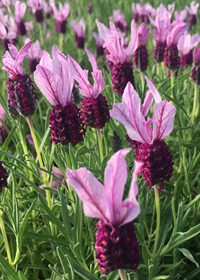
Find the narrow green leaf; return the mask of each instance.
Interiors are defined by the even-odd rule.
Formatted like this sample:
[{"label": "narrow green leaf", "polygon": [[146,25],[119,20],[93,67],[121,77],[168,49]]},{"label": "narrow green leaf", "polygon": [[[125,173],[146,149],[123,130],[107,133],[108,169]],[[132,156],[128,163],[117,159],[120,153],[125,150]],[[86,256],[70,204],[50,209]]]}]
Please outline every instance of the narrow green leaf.
[{"label": "narrow green leaf", "polygon": [[199,267],[199,263],[195,261],[195,260],[191,253],[185,248],[178,248],[179,251],[187,258],[192,262],[198,267]]},{"label": "narrow green leaf", "polygon": [[37,197],[33,202],[32,204],[26,213],[26,214],[23,220],[20,228],[18,240],[19,240],[19,248],[21,248],[22,241],[23,237],[26,227],[28,220],[31,214],[37,199]]},{"label": "narrow green leaf", "polygon": [[28,280],[24,274],[20,271],[18,271],[18,274],[19,280]]},{"label": "narrow green leaf", "polygon": [[58,247],[57,248],[57,253],[61,263],[63,271],[64,271],[65,276],[68,275],[69,280],[72,280],[71,273],[69,267],[68,261],[66,259],[62,250]]},{"label": "narrow green leaf", "polygon": [[171,276],[164,275],[162,276],[157,276],[152,279],[152,280],[156,280],[169,279],[170,277]]},{"label": "narrow green leaf", "polygon": [[12,139],[14,134],[17,127],[18,126],[14,126],[8,135],[6,139],[1,148],[2,151],[5,151],[10,143]]},{"label": "narrow green leaf", "polygon": [[0,254],[0,262],[1,266],[0,267],[3,266],[3,267],[9,274],[10,275],[16,280],[20,280],[18,279],[18,275],[13,268],[5,258]]}]

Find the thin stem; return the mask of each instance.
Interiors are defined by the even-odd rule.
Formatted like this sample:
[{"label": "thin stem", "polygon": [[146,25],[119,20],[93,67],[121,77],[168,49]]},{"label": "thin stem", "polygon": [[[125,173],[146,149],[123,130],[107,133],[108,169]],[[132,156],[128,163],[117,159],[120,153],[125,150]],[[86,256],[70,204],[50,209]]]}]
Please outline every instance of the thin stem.
[{"label": "thin stem", "polygon": [[6,233],[4,223],[2,219],[2,211],[0,211],[0,226],[2,234],[6,249],[8,260],[10,265],[12,266],[12,260],[9,246]]},{"label": "thin stem", "polygon": [[119,274],[121,278],[121,280],[127,280],[124,270],[120,269],[118,270],[119,272]]},{"label": "thin stem", "polygon": [[101,163],[103,160],[103,149],[101,136],[101,132],[99,128],[97,128],[97,132],[99,147],[100,155]]},{"label": "thin stem", "polygon": [[195,114],[197,105],[198,93],[198,86],[196,83],[195,85],[194,100],[193,106],[192,119],[192,123],[194,123]]},{"label": "thin stem", "polygon": [[157,63],[157,75],[159,78],[160,70],[160,63]]},{"label": "thin stem", "polygon": [[141,77],[142,89],[142,93],[143,95],[144,91],[145,84],[143,72],[141,72]]},{"label": "thin stem", "polygon": [[42,25],[43,24],[39,23],[39,28],[40,38],[40,42],[42,48],[44,43],[43,37],[43,34]]},{"label": "thin stem", "polygon": [[158,241],[159,237],[160,225],[160,210],[159,197],[159,193],[158,186],[156,185],[154,186],[155,194],[155,198],[156,210],[157,220],[156,233],[154,245],[153,256],[155,257],[156,252],[157,248]]},{"label": "thin stem", "polygon": [[62,53],[63,45],[63,34],[61,33],[59,33],[59,48]]},{"label": "thin stem", "polygon": [[173,93],[174,79],[174,71],[170,70],[171,74],[171,96],[173,99]]},{"label": "thin stem", "polygon": [[[40,153],[38,144],[34,129],[32,123],[31,119],[32,118],[28,117],[28,122],[30,129],[31,133],[35,146],[35,147],[37,154],[39,162],[41,168],[44,169],[44,167],[41,155]],[[45,193],[46,191],[47,203],[49,208],[52,209],[51,196],[50,190],[47,190],[46,188]],[[48,188],[48,179],[46,175],[45,171],[42,170],[43,181],[46,187],[47,186]],[[54,234],[54,225],[50,222],[51,232],[53,236]]]}]

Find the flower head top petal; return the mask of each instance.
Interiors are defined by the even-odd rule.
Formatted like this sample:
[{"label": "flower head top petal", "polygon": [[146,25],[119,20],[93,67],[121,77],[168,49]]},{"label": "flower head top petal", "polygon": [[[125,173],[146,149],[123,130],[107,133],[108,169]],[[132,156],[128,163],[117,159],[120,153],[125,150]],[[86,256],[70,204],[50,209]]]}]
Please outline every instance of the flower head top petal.
[{"label": "flower head top petal", "polygon": [[56,20],[60,22],[65,21],[68,16],[70,11],[70,7],[69,3],[65,2],[63,6],[61,2],[59,2],[59,9],[56,8],[55,1],[50,1],[50,5],[53,11],[54,16]]},{"label": "flower head top petal", "polygon": [[[0,103],[0,120],[1,118],[4,123],[6,120],[5,115],[5,111],[2,105]],[[4,127],[3,126],[1,122],[0,123],[0,128]]]},{"label": "flower head top petal", "polygon": [[74,79],[72,75],[68,61],[63,54],[52,50],[53,55],[53,59],[51,59],[50,54],[45,51],[35,72],[34,73],[34,78],[37,85],[43,94],[48,100],[52,106],[60,105],[64,108],[70,100],[73,86],[74,82]]},{"label": "flower head top petal", "polygon": [[199,5],[199,3],[197,3],[194,1],[193,0],[190,4],[190,8],[187,6],[185,6],[186,10],[191,14],[189,15],[195,15],[197,13]]},{"label": "flower head top petal", "polygon": [[184,22],[185,19],[187,15],[187,11],[185,8],[184,10],[177,12],[179,11],[175,11],[174,16],[175,14],[175,21],[172,22],[172,26],[175,26],[176,24]]},{"label": "flower head top petal", "polygon": [[97,180],[92,173],[85,168],[81,168],[77,170],[73,170],[67,169],[67,181],[75,190],[80,198],[83,202],[84,212],[87,216],[101,219],[107,224],[114,228],[116,228],[128,223],[137,217],[140,212],[139,204],[136,199],[136,196],[138,192],[138,188],[136,182],[137,175],[142,164],[136,162],[132,181],[128,199],[124,202],[122,202],[124,187],[127,177],[127,166],[124,157],[131,149],[123,149],[114,154],[108,162],[104,175],[104,186]]},{"label": "flower head top petal", "polygon": [[96,20],[96,21],[99,31],[100,36],[104,39],[105,43],[104,42],[104,47],[106,47],[110,53],[110,59],[113,63],[117,63],[120,62],[121,64],[126,61],[129,62],[131,56],[137,48],[138,46],[138,35],[136,26],[134,20],[132,20],[131,25],[131,37],[130,42],[127,48],[124,47],[123,37],[119,36],[120,32],[117,32],[116,28],[113,22],[111,20],[110,23],[110,30],[101,23]]},{"label": "flower head top petal", "polygon": [[184,32],[189,28],[189,24],[187,24],[183,22],[176,24],[173,28],[168,34],[167,39],[167,45],[168,47],[174,44],[175,45],[179,44],[178,43],[178,41]]},{"label": "flower head top petal", "polygon": [[69,58],[70,64],[71,66],[74,70],[74,78],[79,84],[80,85],[76,86],[80,91],[80,92],[83,96],[93,98],[97,98],[100,93],[105,89],[105,87],[101,70],[98,69],[98,66],[95,58],[93,54],[86,48],[85,49],[87,54],[90,62],[93,69],[92,75],[94,80],[94,85],[92,86],[89,81],[88,78],[88,70],[83,70],[80,66],[72,57],[68,56]]},{"label": "flower head top petal", "polygon": [[32,41],[30,41],[22,47],[20,51],[18,52],[17,48],[14,45],[8,44],[9,49],[11,53],[11,54],[7,51],[3,57],[2,60],[4,64],[5,65],[1,68],[4,70],[8,72],[9,74],[9,78],[14,79],[15,79],[18,73],[24,76],[25,72],[22,66],[22,63],[24,59],[28,52],[28,51],[32,44]]}]

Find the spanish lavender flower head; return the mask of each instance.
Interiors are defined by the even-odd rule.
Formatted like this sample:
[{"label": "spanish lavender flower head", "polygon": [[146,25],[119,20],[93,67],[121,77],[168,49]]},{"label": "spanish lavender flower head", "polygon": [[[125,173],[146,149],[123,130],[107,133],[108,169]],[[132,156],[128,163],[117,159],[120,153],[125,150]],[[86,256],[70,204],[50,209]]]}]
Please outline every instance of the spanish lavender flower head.
[{"label": "spanish lavender flower head", "polygon": [[50,1],[50,5],[53,11],[54,16],[56,20],[56,24],[55,25],[56,31],[63,34],[66,33],[66,25],[67,23],[66,18],[68,17],[70,10],[70,8],[69,3],[65,2],[63,6],[61,2],[57,2],[59,3],[59,11],[56,7],[55,2],[56,1],[52,0]]},{"label": "spanish lavender flower head", "polygon": [[178,24],[177,23],[169,33],[168,32],[167,39],[167,45],[165,49],[164,55],[164,59],[165,65],[166,66],[170,69],[168,70],[177,70],[175,69],[179,68],[179,62],[178,49],[177,47],[178,41],[183,33],[188,29],[189,25],[190,24],[182,23],[184,22]]},{"label": "spanish lavender flower head", "polygon": [[8,45],[9,44],[11,40],[15,39],[17,35],[16,32],[7,26],[5,26],[0,20],[0,37],[2,41],[2,45],[4,50],[9,50]]},{"label": "spanish lavender flower head", "polygon": [[35,89],[33,83],[28,74],[26,74],[22,66],[22,62],[28,51],[31,46],[32,42],[30,41],[22,47],[19,53],[15,46],[10,44],[8,45],[11,55],[7,51],[3,57],[2,62],[3,60],[4,65],[2,69],[8,72],[9,74],[7,89],[8,89],[8,96],[10,100],[10,106],[14,106],[18,112],[23,116],[28,117],[33,115],[36,109],[36,99],[38,99],[35,93]]},{"label": "spanish lavender flower head", "polygon": [[45,50],[40,62],[37,66],[34,75],[35,82],[40,90],[43,94],[48,100],[53,107],[53,109],[50,113],[49,121],[51,130],[52,137],[50,138],[54,144],[60,143],[67,146],[70,142],[74,147],[78,142],[83,141],[83,137],[85,132],[80,114],[80,111],[76,105],[72,102],[71,98],[71,94],[74,84],[74,80],[73,73],[68,61],[64,55],[53,48],[52,53],[53,60],[50,56]]},{"label": "spanish lavender flower head", "polygon": [[150,27],[144,28],[145,24],[143,22],[139,27],[137,33],[138,31],[138,47],[134,53],[133,55],[134,59],[134,66],[135,66],[137,70],[142,71],[140,72],[146,71],[148,64],[148,52],[145,44],[148,39],[150,35],[150,31],[149,33]]},{"label": "spanish lavender flower head", "polygon": [[194,1],[193,0],[190,4],[190,8],[187,6],[185,6],[186,10],[189,12],[190,16],[188,20],[189,20],[190,28],[194,25],[196,25],[197,20],[196,18],[197,10],[198,12],[199,3],[197,3]]},{"label": "spanish lavender flower head", "polygon": [[197,32],[196,34],[192,36],[185,31],[185,32],[180,38],[177,45],[178,49],[181,53],[180,60],[180,67],[191,66],[193,61],[192,49],[200,42],[200,37]]},{"label": "spanish lavender flower head", "polygon": [[[121,12],[120,10],[114,10],[113,13],[113,20],[116,28],[120,29],[121,32],[127,32],[127,21],[126,23],[124,15]],[[109,17],[109,20],[112,20],[112,17]]]},{"label": "spanish lavender flower head", "polygon": [[114,154],[108,162],[104,175],[104,186],[98,181],[90,171],[85,168],[81,168],[77,170],[73,170],[67,169],[67,181],[75,190],[82,201],[85,215],[94,218],[98,218],[101,220],[97,223],[98,229],[96,235],[96,241],[95,248],[97,252],[96,258],[100,271],[105,275],[117,269],[132,269],[136,270],[139,264],[139,245],[136,237],[134,225],[132,221],[137,217],[140,212],[139,204],[136,199],[136,196],[138,192],[138,187],[136,183],[137,175],[140,171],[142,164],[135,161],[135,169],[132,176],[133,178],[131,184],[128,198],[123,203],[122,200],[124,187],[127,177],[127,166],[124,157],[131,149],[123,149]]},{"label": "spanish lavender flower head", "polygon": [[102,55],[104,55],[104,50],[103,45],[102,47],[104,41],[103,38],[102,38],[95,32],[93,32],[93,36],[95,39],[96,44],[97,46],[96,50],[97,56],[98,57]]},{"label": "spanish lavender flower head", "polygon": [[35,21],[41,23],[39,22],[43,22],[44,18],[43,14],[43,10],[42,10],[44,6],[45,1],[43,0],[28,0],[27,3],[32,9],[35,19]]},{"label": "spanish lavender flower head", "polygon": [[[32,74],[36,69],[37,64],[38,65],[43,54],[43,51],[41,49],[40,43],[37,39],[36,42],[32,45],[28,51],[27,56],[29,60],[29,69]],[[30,40],[28,37],[25,42],[26,42],[26,43],[30,41]]]},{"label": "spanish lavender flower head", "polygon": [[122,96],[125,87],[129,80],[134,86],[134,79],[131,59],[130,58],[133,53],[134,53],[138,46],[138,35],[136,26],[134,20],[132,20],[131,25],[131,39],[128,47],[124,47],[124,39],[122,35],[116,30],[114,23],[110,20],[110,30],[104,25],[96,20],[99,31],[100,36],[103,38],[105,42],[103,46],[107,48],[108,53],[107,58],[109,61],[113,63],[112,68],[112,77],[113,91],[117,92],[119,96]]},{"label": "spanish lavender flower head", "polygon": [[16,0],[18,1],[15,1],[14,5],[15,9],[15,18],[17,25],[17,34],[22,36],[25,35],[26,35],[26,30],[25,25],[23,19],[24,15],[26,11],[26,3],[24,3],[20,1]]},{"label": "spanish lavender flower head", "polygon": [[73,32],[75,32],[75,39],[77,46],[77,48],[81,48],[82,50],[84,48],[85,38],[85,24],[82,18],[77,24],[75,20],[73,20],[71,21],[71,25],[73,28]]},{"label": "spanish lavender flower head", "polygon": [[200,49],[197,44],[197,46],[194,49],[193,55],[194,65],[191,71],[191,73],[190,77],[192,81],[198,85],[200,84]]},{"label": "spanish lavender flower head", "polygon": [[[169,181],[172,174],[172,155],[166,143],[162,141],[172,130],[174,121],[175,111],[175,106],[166,100],[162,101],[161,97],[155,86],[150,79],[146,77],[147,83],[149,88],[143,104],[141,107],[141,101],[137,93],[129,82],[128,83],[123,94],[122,103],[113,104],[113,108],[110,112],[111,117],[122,123],[125,127],[129,136],[128,140],[133,142],[132,146],[136,151],[135,157],[138,162],[143,162],[141,173],[143,174],[143,178],[148,186],[151,187],[155,184],[159,184],[162,189],[164,181]],[[155,102],[153,113],[153,131],[151,130],[150,125],[152,123],[152,119],[147,119],[146,117],[149,111],[153,98]]]},{"label": "spanish lavender flower head", "polygon": [[92,66],[93,70],[92,74],[94,81],[94,87],[89,83],[88,76],[88,70],[83,70],[75,60],[69,56],[70,65],[74,70],[74,79],[80,84],[76,88],[80,89],[80,93],[84,96],[81,107],[81,115],[83,119],[83,122],[86,127],[88,126],[102,129],[109,120],[110,119],[108,102],[105,98],[101,93],[105,88],[103,80],[102,72],[98,68],[96,60],[93,54],[86,48],[85,48],[90,62]]}]

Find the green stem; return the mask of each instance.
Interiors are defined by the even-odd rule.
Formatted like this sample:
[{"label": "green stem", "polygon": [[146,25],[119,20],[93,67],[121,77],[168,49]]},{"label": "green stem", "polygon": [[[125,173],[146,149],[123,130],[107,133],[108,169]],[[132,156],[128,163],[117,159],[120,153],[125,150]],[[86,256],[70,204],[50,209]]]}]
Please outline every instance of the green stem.
[{"label": "green stem", "polygon": [[141,76],[142,90],[142,95],[144,93],[144,89],[145,85],[144,76],[143,72],[141,72]]},{"label": "green stem", "polygon": [[161,64],[157,63],[157,75],[159,78],[160,70],[160,65]]},{"label": "green stem", "polygon": [[12,261],[10,250],[8,242],[6,233],[4,223],[2,219],[2,211],[0,211],[0,226],[2,234],[6,249],[8,260],[10,265],[13,266]]},{"label": "green stem", "polygon": [[97,128],[97,132],[99,147],[100,154],[101,164],[103,160],[103,149],[101,136],[101,132],[99,128]]},{"label": "green stem", "polygon": [[154,186],[155,194],[155,198],[156,210],[157,220],[156,233],[154,245],[153,256],[155,257],[156,252],[157,248],[158,238],[159,240],[160,223],[160,210],[159,197],[159,193],[158,186],[156,185]]},{"label": "green stem", "polygon": [[170,70],[171,72],[171,96],[173,99],[173,93],[174,79],[174,71]]},{"label": "green stem", "polygon": [[119,274],[121,278],[121,280],[127,280],[124,270],[120,269],[118,270],[119,272]]},{"label": "green stem", "polygon": [[[39,162],[41,169],[44,169],[44,167],[41,155],[40,153],[38,144],[34,129],[32,123],[31,119],[32,118],[28,117],[28,122],[30,129],[31,133],[35,146],[35,147],[37,154]],[[49,208],[52,209],[51,196],[50,190],[47,190],[46,188],[45,193],[46,191],[47,203]],[[46,187],[47,186],[48,188],[48,179],[46,175],[45,171],[42,170],[43,181]],[[53,236],[54,234],[54,227],[52,223],[50,222],[51,232]]]},{"label": "green stem", "polygon": [[43,24],[39,23],[39,28],[40,38],[40,42],[42,48],[44,44],[43,35],[42,25]]},{"label": "green stem", "polygon": [[198,86],[196,83],[195,85],[194,100],[193,106],[192,119],[192,123],[194,123],[195,114],[197,105],[198,93]]},{"label": "green stem", "polygon": [[63,34],[61,33],[59,33],[59,48],[62,53],[63,47]]}]

